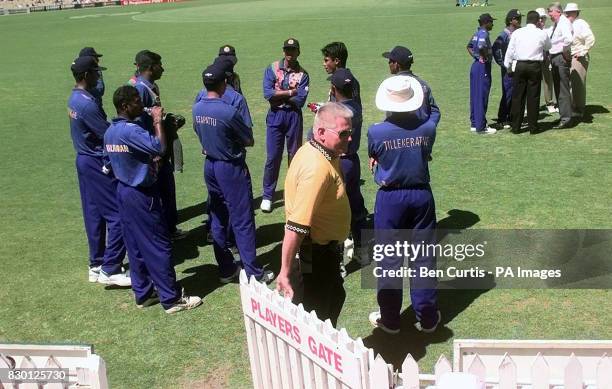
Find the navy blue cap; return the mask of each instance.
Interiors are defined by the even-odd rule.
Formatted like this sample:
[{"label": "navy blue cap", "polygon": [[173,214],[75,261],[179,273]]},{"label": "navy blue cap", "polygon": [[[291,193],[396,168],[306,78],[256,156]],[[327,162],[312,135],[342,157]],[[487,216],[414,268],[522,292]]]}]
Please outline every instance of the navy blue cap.
[{"label": "navy blue cap", "polygon": [[478,20],[481,23],[485,23],[492,22],[497,19],[492,17],[489,13],[483,13],[485,14],[481,14]]},{"label": "navy blue cap", "polygon": [[331,84],[338,88],[343,88],[348,85],[352,84],[354,82],[354,78],[352,74],[349,69],[343,68],[339,68],[326,79],[331,82]]},{"label": "navy blue cap", "polygon": [[144,67],[151,66],[161,63],[162,59],[160,55],[154,52],[148,50],[144,50],[137,53],[135,59],[135,65]]},{"label": "navy blue cap", "polygon": [[225,80],[227,76],[226,71],[224,66],[220,64],[212,64],[207,67],[202,73],[202,77],[204,84],[209,84],[213,85]]},{"label": "navy blue cap", "polygon": [[519,19],[523,16],[522,15],[518,9],[512,9],[507,13],[506,18],[506,22],[509,22],[514,19]]},{"label": "navy blue cap", "polygon": [[95,71],[106,70],[106,68],[98,65],[97,58],[92,56],[82,56],[77,58],[72,62],[71,69],[74,72],[78,73],[82,73],[90,71]]},{"label": "navy blue cap", "polygon": [[234,47],[230,45],[224,45],[220,47],[218,55],[221,56],[236,56],[236,52]]},{"label": "navy blue cap", "polygon": [[394,62],[396,62],[402,65],[407,65],[412,64],[413,60],[413,55],[411,51],[407,48],[402,46],[395,46],[391,51],[382,53],[382,56]]},{"label": "navy blue cap", "polygon": [[96,52],[94,48],[92,47],[84,47],[79,53],[79,57],[85,56],[102,57],[103,55]]},{"label": "navy blue cap", "polygon": [[295,48],[299,50],[300,49],[300,45],[298,40],[294,38],[289,38],[283,42],[283,49],[290,48]]},{"label": "navy blue cap", "polygon": [[213,63],[213,65],[222,67],[226,73],[227,76],[231,76],[233,72],[234,65],[236,64],[237,60],[238,59],[234,56],[227,56],[223,55],[225,56],[220,56],[216,57]]}]

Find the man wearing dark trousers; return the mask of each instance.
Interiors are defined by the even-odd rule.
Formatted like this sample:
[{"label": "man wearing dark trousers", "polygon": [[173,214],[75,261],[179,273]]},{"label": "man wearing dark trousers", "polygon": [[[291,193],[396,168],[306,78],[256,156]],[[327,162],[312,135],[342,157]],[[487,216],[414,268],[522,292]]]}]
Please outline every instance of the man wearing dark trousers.
[{"label": "man wearing dark trousers", "polygon": [[572,103],[570,87],[570,74],[571,60],[570,49],[573,38],[572,25],[568,18],[563,14],[561,6],[559,2],[554,2],[549,6],[548,11],[549,15],[554,23],[553,29],[550,37],[551,43],[551,47],[549,51],[552,68],[552,73],[555,93],[559,108],[560,119],[559,123],[555,128],[559,129],[571,127],[572,123]]},{"label": "man wearing dark trousers", "polygon": [[244,122],[243,115],[222,99],[226,89],[226,66],[220,63],[216,63],[207,67],[202,75],[204,87],[208,90],[206,97],[195,103],[192,108],[194,129],[202,146],[202,152],[206,157],[204,165],[204,177],[208,191],[214,254],[219,265],[220,282],[228,283],[237,277],[240,271],[228,246],[229,228],[235,233],[235,239],[247,276],[253,276],[261,281],[270,282],[273,278],[272,272],[264,270],[256,261],[255,221],[252,206],[253,200],[251,178],[246,162],[246,147],[251,147],[254,143],[252,128]]},{"label": "man wearing dark trousers", "polygon": [[502,94],[499,105],[498,112],[498,125],[505,129],[510,128],[510,116],[512,96],[512,90],[513,82],[512,78],[504,64],[504,58],[512,33],[521,27],[521,23],[522,15],[518,9],[511,9],[506,16],[506,26],[497,38],[493,44],[493,58],[500,67],[501,71],[502,90]]},{"label": "man wearing dark trousers", "polygon": [[329,319],[335,327],[346,296],[340,269],[342,253],[339,243],[345,240],[349,233],[351,214],[340,164],[340,155],[347,153],[351,139],[352,111],[343,104],[328,102],[320,108],[315,117],[313,127],[313,138],[298,150],[288,170],[285,182],[285,202],[286,218],[285,233],[282,246],[281,267],[277,281],[277,289],[290,299],[294,297],[294,289],[290,282],[290,274],[294,268],[293,263],[299,250],[299,265],[303,282],[303,299],[295,298],[293,303],[303,303],[304,308],[308,311],[314,310],[320,320]]},{"label": "man wearing dark trousers", "polygon": [[103,138],[109,125],[104,111],[95,96],[90,92],[96,85],[101,71],[106,69],[99,66],[96,56],[82,56],[74,60],[71,69],[76,83],[68,102],[68,108],[70,123],[70,132],[76,154],[76,165],[86,233],[89,245],[90,260],[88,273],[89,281],[112,285],[131,286],[130,277],[122,273],[122,262],[125,255],[125,247],[116,197],[117,181],[113,173],[107,170],[103,153]]},{"label": "man wearing dark trousers", "polygon": [[144,107],[138,91],[135,87],[126,85],[117,89],[113,95],[113,102],[118,114],[104,135],[104,150],[118,179],[117,198],[123,231],[130,263],[130,270],[136,303],[140,309],[160,302],[166,312],[170,314],[194,308],[203,303],[200,297],[185,295],[177,281],[172,258],[170,236],[162,207],[162,199],[157,181],[159,172],[159,159],[166,151],[166,138],[162,124],[163,109],[157,105],[151,109],[151,126],[152,134],[135,121],[143,112]]},{"label": "man wearing dark trousers", "polygon": [[540,98],[542,74],[542,64],[544,52],[551,48],[550,38],[544,31],[538,28],[539,14],[535,11],[529,11],[526,18],[527,23],[525,27],[519,29],[512,34],[504,60],[504,66],[508,69],[514,69],[513,76],[513,90],[511,111],[512,133],[520,132],[524,114],[525,104],[527,104],[528,125],[530,133],[536,133],[538,129],[539,102]]}]

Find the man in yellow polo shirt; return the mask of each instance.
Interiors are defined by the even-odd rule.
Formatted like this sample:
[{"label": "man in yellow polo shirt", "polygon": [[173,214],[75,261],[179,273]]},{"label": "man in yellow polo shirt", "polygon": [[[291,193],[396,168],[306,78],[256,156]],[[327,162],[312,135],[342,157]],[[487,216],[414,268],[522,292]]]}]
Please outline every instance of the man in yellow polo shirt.
[{"label": "man in yellow polo shirt", "polygon": [[303,281],[303,297],[293,303],[302,303],[307,311],[314,310],[320,320],[330,319],[335,327],[346,296],[340,269],[342,258],[342,247],[338,244],[347,238],[350,227],[351,213],[340,166],[340,156],[347,152],[349,142],[351,138],[351,125],[352,111],[342,104],[331,102],[320,107],[315,117],[313,127],[313,139],[301,147],[295,155],[289,168],[285,182],[285,202],[286,218],[285,233],[282,246],[281,269],[277,279],[277,289],[287,297],[294,298],[294,293],[289,279],[294,260],[299,251],[299,265]]}]

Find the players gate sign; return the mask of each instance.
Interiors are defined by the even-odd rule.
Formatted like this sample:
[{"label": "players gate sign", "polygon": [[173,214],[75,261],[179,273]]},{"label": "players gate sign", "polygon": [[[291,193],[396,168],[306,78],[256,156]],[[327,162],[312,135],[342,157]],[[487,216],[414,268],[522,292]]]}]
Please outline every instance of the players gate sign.
[{"label": "players gate sign", "polygon": [[[297,309],[292,303],[284,304],[284,299],[264,286],[260,286],[255,283],[241,284],[241,296],[243,313],[258,325],[264,327],[268,332],[266,336],[272,335],[277,338],[272,342],[275,346],[279,340],[285,343],[289,348],[306,357],[324,371],[349,387],[360,388],[358,368],[360,367],[359,355],[352,352],[337,339],[337,335],[327,336],[325,329],[325,324],[304,311]],[[266,347],[268,354],[279,353],[276,347]],[[289,363],[286,368],[290,370],[298,368]],[[252,335],[259,336],[259,332],[253,331]],[[251,360],[259,357],[256,355],[251,355]],[[274,358],[280,362],[281,356]],[[281,362],[277,368],[283,369]],[[293,374],[289,370],[286,374]],[[274,365],[269,368],[275,369]]]}]

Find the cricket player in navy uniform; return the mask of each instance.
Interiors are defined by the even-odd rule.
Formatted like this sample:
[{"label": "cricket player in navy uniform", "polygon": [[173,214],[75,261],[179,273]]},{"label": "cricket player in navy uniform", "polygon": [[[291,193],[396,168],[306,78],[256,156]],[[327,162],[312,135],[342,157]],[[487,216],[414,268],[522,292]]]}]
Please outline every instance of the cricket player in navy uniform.
[{"label": "cricket player in navy uniform", "polygon": [[234,261],[234,257],[228,248],[227,239],[231,225],[242,263],[248,276],[253,276],[259,280],[269,283],[273,278],[273,273],[262,268],[256,261],[256,231],[252,203],[253,199],[251,177],[245,160],[246,156],[245,147],[251,147],[254,143],[252,128],[248,126],[235,108],[223,101],[221,97],[226,89],[226,68],[220,64],[213,64],[206,68],[202,75],[204,85],[207,91],[207,97],[194,104],[192,111],[194,129],[199,139],[206,157],[204,165],[204,177],[208,191],[214,252],[219,268],[221,283],[229,283],[238,276],[240,268]]},{"label": "cricket player in navy uniform", "polygon": [[[105,86],[101,69],[98,73],[99,77],[96,85],[89,90],[90,94],[94,97],[102,109],[103,103],[102,99],[105,91]],[[79,57],[86,56],[90,56],[94,57],[99,66],[99,58],[104,55],[97,53],[93,47],[84,47],[79,53]]]},{"label": "cricket player in navy uniform", "polygon": [[[224,57],[228,58],[233,61],[234,66],[238,61],[236,54],[235,46],[228,45],[224,45],[219,48],[218,57],[222,58]],[[227,85],[232,87],[235,91],[242,95],[241,83],[240,76],[234,71],[232,65],[231,73],[227,78]]]},{"label": "cricket player in navy uniform", "polygon": [[470,111],[471,131],[481,134],[493,134],[497,131],[487,125],[486,115],[491,84],[491,71],[492,49],[489,37],[489,32],[493,27],[494,18],[490,14],[486,13],[481,15],[478,20],[479,24],[479,28],[468,43],[467,48],[468,53],[474,60],[471,66],[470,75]]},{"label": "cricket player in navy uniform", "polygon": [[[243,121],[250,128],[254,127],[251,117],[246,98],[234,88],[230,82],[235,85],[237,79],[233,70],[237,58],[228,54],[226,55],[220,55],[214,59],[214,63],[224,68],[226,76],[226,90],[220,98],[225,102],[235,108],[242,117]],[[210,207],[208,207],[208,218],[206,222],[206,227],[208,231],[207,236],[207,241],[213,242],[210,223]],[[207,91],[204,86],[194,100],[194,104],[202,100],[207,97]],[[233,233],[230,226],[230,234],[228,238],[228,243],[230,247],[235,247],[235,241]],[[229,54],[233,49],[230,45],[221,48],[221,53],[227,47]]]},{"label": "cricket player in navy uniform", "polygon": [[411,69],[414,59],[413,54],[410,49],[403,46],[395,46],[392,50],[383,53],[382,56],[388,59],[389,72],[394,75],[408,75],[418,80],[422,87],[424,95],[424,102],[416,114],[423,120],[433,119],[437,125],[440,119],[440,111],[433,96],[431,89],[427,83],[419,77],[414,74]]},{"label": "cricket player in navy uniform", "polygon": [[[368,150],[375,181],[380,187],[376,196],[374,221],[377,239],[387,239],[395,236],[398,230],[412,230],[412,242],[435,243],[436,220],[434,198],[430,187],[428,165],[435,139],[437,122],[430,117],[424,121],[416,113],[424,102],[423,90],[418,80],[408,75],[398,75],[387,79],[380,85],[376,97],[376,106],[387,114],[385,121],[371,126],[368,131]],[[416,269],[417,277],[410,277],[410,293],[412,305],[418,321],[417,329],[426,332],[433,332],[441,320],[437,305],[436,278],[419,278],[420,268],[436,269],[436,257],[423,255],[410,262],[410,267]],[[402,304],[402,278],[379,277],[377,297],[380,310],[370,314],[369,319],[372,324],[390,334],[397,334],[400,329],[400,315]],[[399,270],[404,260],[404,256],[387,256],[380,262],[383,270]]]},{"label": "cricket player in navy uniform", "polygon": [[366,220],[368,213],[365,204],[363,196],[360,190],[361,170],[358,152],[360,144],[362,123],[363,121],[361,104],[352,98],[355,88],[354,84],[355,80],[350,70],[343,68],[337,68],[328,79],[331,83],[330,94],[332,101],[337,102],[348,108],[353,113],[352,120],[352,127],[351,138],[346,152],[340,156],[340,166],[342,171],[345,184],[346,193],[348,198],[351,211],[351,236],[355,247],[353,257],[354,260],[361,261],[360,253],[361,239],[361,230],[366,228]]},{"label": "cricket player in navy uniform", "polygon": [[[177,228],[178,217],[177,213],[176,192],[174,173],[175,168],[173,164],[175,158],[179,153],[182,161],[182,147],[175,131],[171,131],[166,127],[168,140],[169,148],[160,165],[159,175],[157,180],[162,198],[163,209],[166,214],[165,220],[167,221],[172,240],[184,238],[187,233]],[[156,106],[162,106],[160,98],[159,88],[155,82],[160,79],[164,71],[161,60],[161,55],[147,50],[139,52],[136,57],[138,69],[138,74],[134,86],[138,90],[146,110],[142,114],[139,119],[143,128],[153,134],[153,129],[152,125],[153,121],[150,115],[147,111]],[[178,164],[182,166],[181,162]]]},{"label": "cricket player in navy uniform", "polygon": [[[346,69],[350,71],[346,66],[348,55],[348,51],[346,45],[342,42],[331,42],[321,49],[321,52],[323,56],[323,66],[326,73],[332,75],[337,69]],[[360,106],[362,105],[360,95],[360,85],[353,73],[352,78],[352,100]],[[330,89],[329,97],[329,101],[336,101]]]},{"label": "cricket player in navy uniform", "polygon": [[92,56],[81,56],[74,61],[71,68],[76,83],[68,102],[71,136],[76,155],[76,164],[85,228],[89,246],[89,281],[122,286],[130,286],[130,278],[122,273],[122,262],[125,255],[125,249],[116,197],[116,180],[112,172],[104,170],[103,151],[103,137],[109,125],[106,119],[106,115],[90,91],[96,86],[100,72],[106,69],[99,66],[96,58]]},{"label": "cricket player in navy uniform", "polygon": [[260,208],[264,212],[271,212],[273,199],[277,184],[284,146],[286,141],[289,164],[302,143],[303,127],[302,109],[307,99],[309,84],[309,75],[300,65],[297,59],[300,54],[300,46],[297,39],[289,38],[283,44],[284,58],[274,62],[265,69],[263,81],[263,90],[264,98],[271,104],[266,119],[267,130],[266,137],[267,158],[264,171],[262,200]]},{"label": "cricket player in navy uniform", "polygon": [[504,64],[504,60],[511,36],[514,31],[521,27],[521,23],[522,15],[518,9],[511,9],[507,14],[505,21],[507,25],[494,42],[492,48],[492,52],[495,62],[499,65],[501,70],[502,94],[499,105],[497,121],[499,126],[505,129],[510,128],[511,116],[511,109],[513,89],[513,82],[512,78]]},{"label": "cricket player in navy uniform", "polygon": [[153,134],[142,127],[136,119],[143,113],[143,104],[137,89],[128,84],[117,89],[113,96],[113,103],[117,111],[118,117],[114,118],[104,137],[104,149],[119,182],[117,186],[117,196],[121,218],[130,264],[130,273],[137,306],[141,308],[160,302],[167,313],[172,313],[197,307],[202,302],[199,297],[184,295],[177,281],[172,261],[170,236],[162,207],[162,200],[157,182],[159,169],[159,163],[167,147],[162,121],[163,109],[158,106],[152,107],[151,114]]}]

